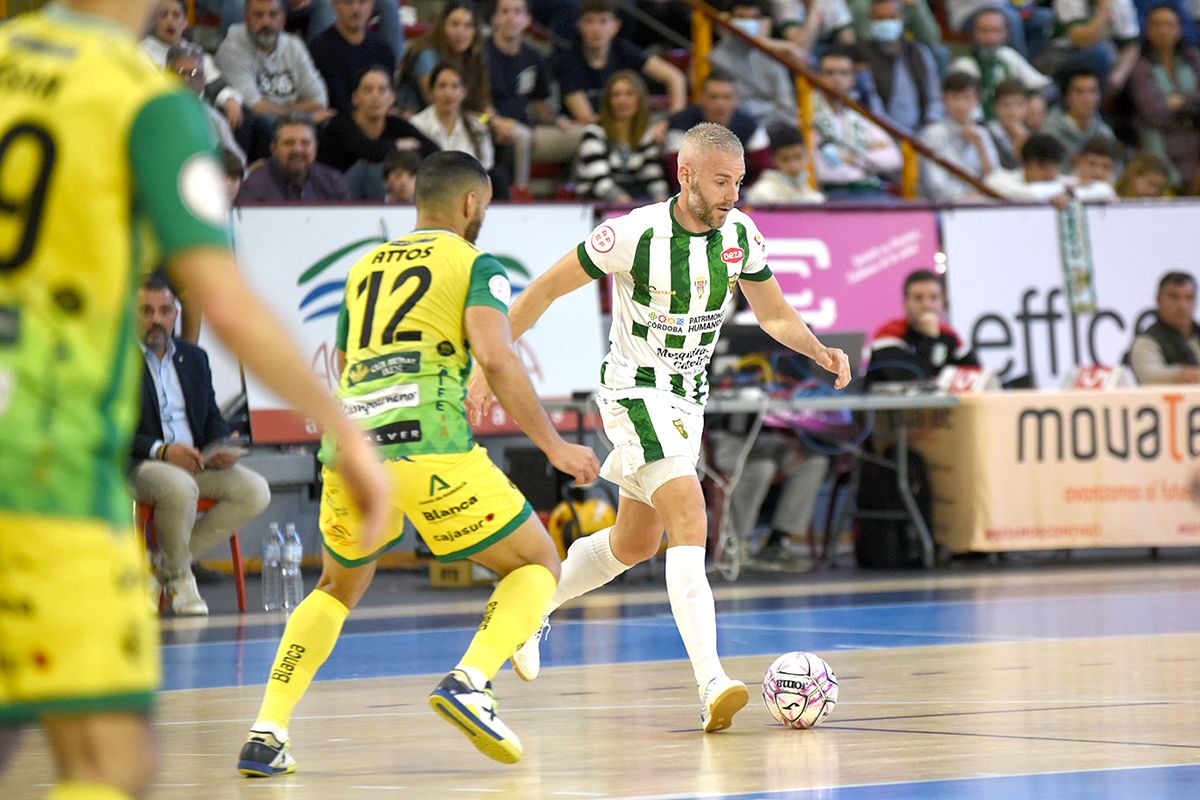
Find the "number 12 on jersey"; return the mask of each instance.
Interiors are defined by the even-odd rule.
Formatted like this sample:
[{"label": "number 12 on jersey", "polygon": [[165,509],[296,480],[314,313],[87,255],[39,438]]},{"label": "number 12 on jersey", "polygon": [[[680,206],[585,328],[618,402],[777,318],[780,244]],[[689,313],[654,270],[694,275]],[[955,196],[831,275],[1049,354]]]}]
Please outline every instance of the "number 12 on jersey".
[{"label": "number 12 on jersey", "polygon": [[[384,300],[385,306],[394,299],[398,291],[407,283],[415,281],[416,285],[411,294],[398,305],[384,327],[378,345],[384,346],[397,342],[413,342],[422,340],[422,333],[416,330],[398,331],[399,327],[405,317],[428,291],[432,281],[431,271],[425,266],[421,265],[406,268],[396,276]],[[359,282],[356,291],[356,299],[367,297],[358,344],[360,349],[371,347],[374,333],[377,309],[386,276],[383,270],[375,270]]]}]

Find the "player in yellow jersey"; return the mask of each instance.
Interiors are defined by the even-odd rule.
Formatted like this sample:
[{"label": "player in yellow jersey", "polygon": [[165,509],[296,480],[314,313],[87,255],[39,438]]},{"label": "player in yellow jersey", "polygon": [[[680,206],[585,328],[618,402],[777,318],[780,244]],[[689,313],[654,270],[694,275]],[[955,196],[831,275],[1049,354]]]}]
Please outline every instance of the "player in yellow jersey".
[{"label": "player in yellow jersey", "polygon": [[145,268],[165,258],[176,280],[195,295],[217,333],[283,397],[344,437],[338,469],[364,508],[363,540],[380,541],[391,530],[390,485],[378,457],[315,379],[279,323],[249,291],[229,251],[226,194],[203,110],[186,88],[148,63],[137,46],[155,0],[64,0],[0,25],[0,396],[0,766],[16,746],[19,726],[39,721],[49,734],[60,782],[49,792],[52,800],[121,800],[145,794],[154,764],[148,718],[160,672],[157,624],[145,596],[146,561],[134,533],[124,471],[137,413],[139,374],[133,299]]},{"label": "player in yellow jersey", "polygon": [[[486,755],[507,764],[522,758],[520,740],[496,715],[490,680],[518,645],[539,627],[544,607],[555,591],[559,561],[555,546],[522,494],[473,441],[464,403],[472,353],[505,409],[556,467],[586,484],[599,476],[599,461],[589,448],[564,442],[547,418],[513,346],[507,318],[510,285],[499,261],[474,247],[492,191],[486,170],[469,154],[446,150],[424,160],[416,178],[417,229],[364,255],[350,270],[338,332],[338,348],[345,362],[338,391],[344,410],[385,453],[396,488],[395,502],[440,561],[472,560],[501,574],[477,634],[457,666],[430,695],[430,703]],[[400,538],[378,548],[362,540],[359,516],[346,501],[340,469],[329,467],[327,441],[320,526],[325,545],[323,572],[316,588],[292,613],[277,652],[260,711],[239,756],[238,771],[255,778],[294,772],[288,730],[293,710],[335,645],[343,623],[373,580],[376,557]]]}]

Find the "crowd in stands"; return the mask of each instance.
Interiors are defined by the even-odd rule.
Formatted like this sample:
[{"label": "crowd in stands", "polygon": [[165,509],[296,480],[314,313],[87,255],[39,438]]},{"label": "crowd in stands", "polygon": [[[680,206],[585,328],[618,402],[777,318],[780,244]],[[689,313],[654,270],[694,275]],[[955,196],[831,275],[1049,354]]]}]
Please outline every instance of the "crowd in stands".
[{"label": "crowd in stands", "polygon": [[[973,186],[928,159],[922,159],[920,197],[941,204],[986,202],[990,193],[1017,201],[1064,203],[1200,194],[1200,69],[1194,0],[717,0],[741,36],[718,28],[706,76],[689,106],[689,84],[677,57],[691,13],[666,0],[503,0],[432,3],[437,17],[410,26],[407,42],[400,0],[197,0],[196,10],[219,40],[190,36],[185,0],[162,0],[143,43],[147,56],[178,74],[206,103],[215,134],[230,157],[248,168],[238,202],[346,199],[404,202],[415,162],[440,148],[469,151],[491,172],[499,199],[565,196],[628,204],[662,199],[673,190],[681,134],[701,120],[720,122],[737,133],[747,151],[746,196],[753,204],[896,199],[904,157],[888,127],[906,132],[979,181]],[[834,95],[816,94],[811,143],[800,130],[794,77],[776,57],[808,64],[819,76],[886,123],[881,126]]]}]

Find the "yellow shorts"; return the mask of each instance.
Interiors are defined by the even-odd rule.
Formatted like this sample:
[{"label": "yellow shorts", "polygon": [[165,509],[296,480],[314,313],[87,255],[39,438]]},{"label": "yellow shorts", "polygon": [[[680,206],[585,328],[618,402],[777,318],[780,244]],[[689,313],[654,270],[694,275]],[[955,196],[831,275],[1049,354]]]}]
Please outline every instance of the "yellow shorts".
[{"label": "yellow shorts", "polygon": [[132,526],[116,528],[104,522],[0,513],[0,727],[26,723],[49,715],[119,711],[149,713],[153,704],[153,693],[160,683],[160,657],[158,623],[148,597],[146,557]]},{"label": "yellow shorts", "polygon": [[[410,519],[436,558],[448,562],[464,559],[499,541],[525,522],[532,513],[532,508],[514,484],[490,459],[485,449],[477,445],[467,453],[414,456],[385,463],[396,491],[396,508]],[[325,466],[323,470],[324,485],[320,511],[320,527],[326,548],[337,561],[349,567],[365,565],[400,541],[402,532],[376,552],[365,552],[356,539],[362,518],[336,470]]]}]

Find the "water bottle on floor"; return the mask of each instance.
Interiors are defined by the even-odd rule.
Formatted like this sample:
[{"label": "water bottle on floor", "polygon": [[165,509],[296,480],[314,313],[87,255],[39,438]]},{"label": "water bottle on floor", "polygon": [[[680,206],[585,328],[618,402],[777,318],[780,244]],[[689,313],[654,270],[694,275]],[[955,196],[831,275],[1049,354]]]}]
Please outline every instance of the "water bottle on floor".
[{"label": "water bottle on floor", "polygon": [[271,522],[268,533],[264,536],[262,556],[262,592],[264,609],[268,611],[277,611],[283,609],[282,561],[283,557],[284,536],[277,522]]},{"label": "water bottle on floor", "polygon": [[303,553],[302,541],[294,523],[287,523],[283,541],[281,580],[282,584],[283,608],[289,611],[297,607],[304,597],[304,590],[301,569]]}]

